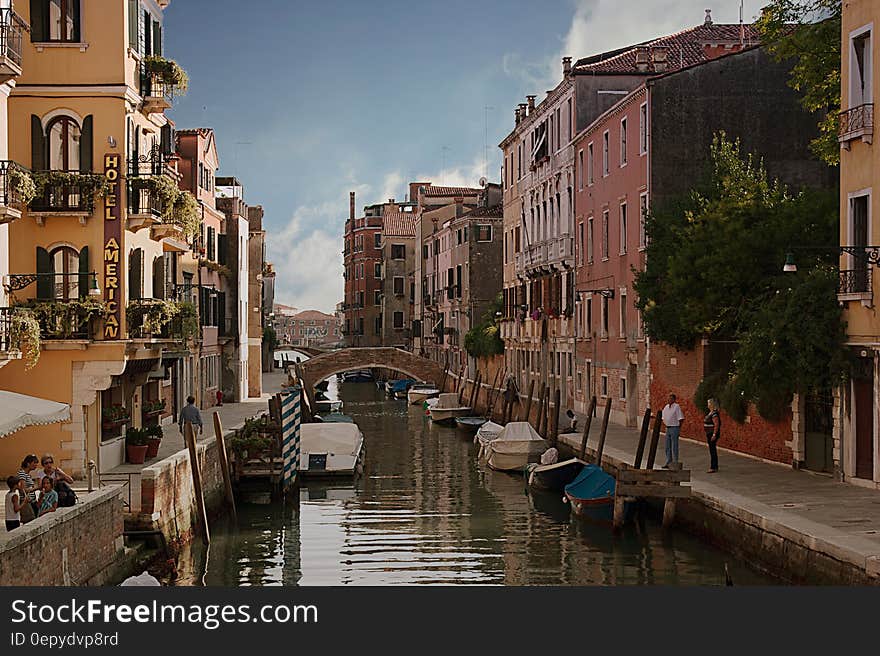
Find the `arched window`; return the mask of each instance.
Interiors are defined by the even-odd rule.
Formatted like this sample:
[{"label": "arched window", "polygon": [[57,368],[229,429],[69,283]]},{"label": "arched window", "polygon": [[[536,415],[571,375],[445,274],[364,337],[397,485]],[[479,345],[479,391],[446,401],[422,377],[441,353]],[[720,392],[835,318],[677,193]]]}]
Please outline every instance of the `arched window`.
[{"label": "arched window", "polygon": [[73,118],[66,116],[61,116],[52,120],[47,127],[46,133],[48,138],[49,164],[50,170],[79,171],[81,162],[80,157],[81,151],[80,147],[82,136],[80,126]]},{"label": "arched window", "polygon": [[80,264],[80,253],[70,246],[62,246],[51,250],[49,254],[52,267],[53,279],[53,298],[59,300],[70,300],[79,298],[80,294],[78,273]]}]

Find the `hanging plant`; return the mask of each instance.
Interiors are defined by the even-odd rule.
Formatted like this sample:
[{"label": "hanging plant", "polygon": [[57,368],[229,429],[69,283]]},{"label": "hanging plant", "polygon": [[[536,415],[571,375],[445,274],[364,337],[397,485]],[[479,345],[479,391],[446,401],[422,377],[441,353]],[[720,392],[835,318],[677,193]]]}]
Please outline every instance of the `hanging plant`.
[{"label": "hanging plant", "polygon": [[189,339],[195,337],[199,332],[200,328],[199,317],[195,306],[192,302],[186,301],[178,303],[178,320],[180,323],[181,336],[185,339]]},{"label": "hanging plant", "polygon": [[9,334],[11,345],[21,352],[27,370],[32,369],[40,359],[41,337],[41,330],[40,323],[30,309],[16,307],[12,309],[9,319]]},{"label": "hanging plant", "polygon": [[91,173],[84,173],[61,171],[41,171],[33,173],[33,180],[35,187],[35,196],[43,197],[48,189],[56,188],[73,187],[77,188],[86,201],[87,209],[93,212],[96,198],[106,196],[110,189],[110,184],[104,175]]},{"label": "hanging plant", "polygon": [[173,60],[167,59],[159,55],[151,55],[143,58],[143,64],[146,71],[152,74],[158,75],[165,84],[169,86],[175,95],[184,95],[188,88],[189,77],[183,68]]},{"label": "hanging plant", "polygon": [[152,175],[154,176],[130,178],[133,189],[148,189],[150,194],[158,200],[161,207],[165,210],[171,210],[181,193],[180,189],[171,178],[165,175]]},{"label": "hanging plant", "polygon": [[199,233],[200,227],[200,210],[198,202],[192,194],[187,191],[182,191],[175,200],[172,211],[172,219],[183,231],[187,238],[193,237]]},{"label": "hanging plant", "polygon": [[10,164],[7,173],[10,188],[18,197],[20,202],[24,205],[28,205],[37,195],[37,187],[31,174],[26,170],[15,165]]},{"label": "hanging plant", "polygon": [[172,301],[160,299],[141,299],[131,301],[126,308],[126,319],[130,327],[139,327],[141,332],[145,334],[159,334],[179,312],[178,303]]},{"label": "hanging plant", "polygon": [[83,331],[93,319],[100,318],[106,316],[106,305],[101,301],[85,297],[80,299],[64,301],[36,301],[30,307],[41,328],[41,332],[51,338],[58,339],[68,339]]}]

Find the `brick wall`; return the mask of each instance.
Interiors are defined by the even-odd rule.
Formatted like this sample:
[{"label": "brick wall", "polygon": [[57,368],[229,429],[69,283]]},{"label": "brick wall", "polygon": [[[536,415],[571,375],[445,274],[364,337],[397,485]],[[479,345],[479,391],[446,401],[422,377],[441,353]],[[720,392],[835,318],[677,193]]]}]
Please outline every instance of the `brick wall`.
[{"label": "brick wall", "polygon": [[[682,437],[705,441],[702,423],[707,410],[696,407],[693,398],[698,385],[703,378],[704,364],[704,353],[701,347],[692,352],[681,352],[662,344],[652,343],[650,349],[651,385],[650,389],[651,407],[657,411],[665,405],[669,393],[675,393],[686,418],[682,428]],[[793,460],[792,448],[786,443],[792,441],[792,418],[789,410],[780,422],[770,422],[760,417],[754,406],[750,406],[746,421],[740,424],[721,411],[722,426],[719,446],[774,461],[790,464]]]},{"label": "brick wall", "polygon": [[121,486],[109,486],[90,494],[80,494],[77,505],[70,508],[61,508],[12,531],[0,533],[0,586],[33,586],[98,585],[106,583],[114,567],[123,555],[123,507],[120,498]]},{"label": "brick wall", "polygon": [[[191,537],[193,528],[197,522],[197,510],[195,494],[192,483],[192,476],[187,449],[181,451],[143,470],[141,480],[141,511],[134,523],[139,526],[161,530],[168,540],[186,540]],[[212,439],[197,444],[197,455],[200,466],[202,485],[205,496],[206,506],[209,510],[222,503],[224,496],[224,486],[216,442]]]}]

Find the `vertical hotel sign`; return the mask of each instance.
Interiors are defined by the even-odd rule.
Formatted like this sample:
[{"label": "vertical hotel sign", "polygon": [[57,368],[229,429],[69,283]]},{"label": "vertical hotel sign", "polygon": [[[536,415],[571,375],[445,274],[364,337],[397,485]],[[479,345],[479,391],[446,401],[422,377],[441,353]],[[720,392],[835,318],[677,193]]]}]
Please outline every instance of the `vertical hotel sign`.
[{"label": "vertical hotel sign", "polygon": [[114,153],[104,155],[104,171],[109,187],[104,199],[104,246],[103,250],[104,300],[106,307],[103,336],[105,340],[119,339],[121,314],[119,292],[121,226],[119,196],[120,155]]}]

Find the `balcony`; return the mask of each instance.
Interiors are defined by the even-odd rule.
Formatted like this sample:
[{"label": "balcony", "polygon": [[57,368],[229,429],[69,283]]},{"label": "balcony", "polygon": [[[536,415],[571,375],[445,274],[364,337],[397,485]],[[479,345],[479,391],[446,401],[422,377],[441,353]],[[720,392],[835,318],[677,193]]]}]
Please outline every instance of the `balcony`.
[{"label": "balcony", "polygon": [[131,300],[126,308],[126,317],[129,337],[133,339],[154,340],[169,340],[179,342],[195,337],[199,331],[199,321],[197,312],[193,303],[186,301],[182,302],[148,298]]},{"label": "balcony", "polygon": [[873,133],[873,103],[867,103],[840,112],[839,117],[839,141],[845,149],[849,149],[851,141],[860,138],[866,143],[872,143]]},{"label": "balcony", "polygon": [[548,242],[548,257],[550,262],[559,262],[572,259],[574,254],[573,252],[574,242],[573,237],[567,234],[564,234]]},{"label": "balcony", "polygon": [[865,268],[849,270],[839,270],[838,296],[838,300],[843,302],[848,301],[870,301],[872,298],[872,267],[866,265]]},{"label": "balcony", "polygon": [[12,161],[0,161],[0,224],[8,223],[20,217],[22,208],[33,196],[35,189],[33,180],[29,172],[23,167]]},{"label": "balcony", "polygon": [[128,229],[135,232],[143,228],[162,223],[171,208],[168,202],[168,194],[164,192],[164,185],[171,184],[176,193],[176,185],[165,176],[148,176],[146,177],[129,177],[127,181],[128,213]]},{"label": "balcony", "polygon": [[143,111],[148,114],[155,113],[161,113],[170,108],[174,97],[185,94],[188,83],[186,72],[175,62],[155,55],[146,57],[142,64],[140,80]]},{"label": "balcony", "polygon": [[107,182],[103,175],[70,171],[40,171],[33,174],[37,194],[29,204],[29,214],[35,217],[41,226],[46,215],[56,215],[79,216],[82,224],[94,212],[96,196],[106,194]]},{"label": "balcony", "polygon": [[22,72],[22,52],[23,34],[27,30],[27,26],[23,19],[11,8],[0,8],[0,84],[19,76]]},{"label": "balcony", "polygon": [[40,326],[41,339],[45,341],[72,340],[92,340],[95,336],[99,321],[104,315],[105,311],[103,303],[99,300],[92,300],[87,298],[76,300],[62,300],[32,301],[28,304]]}]

